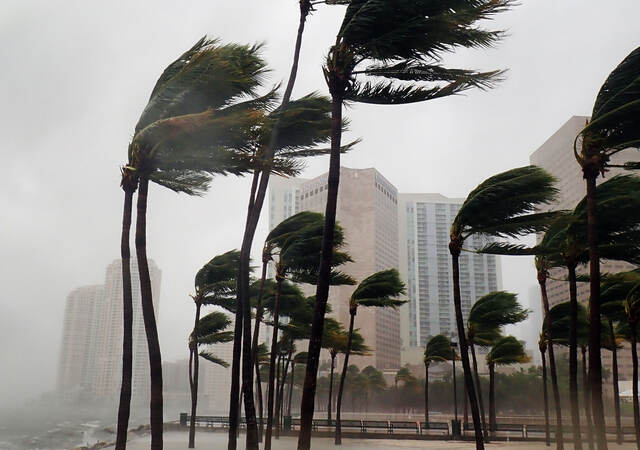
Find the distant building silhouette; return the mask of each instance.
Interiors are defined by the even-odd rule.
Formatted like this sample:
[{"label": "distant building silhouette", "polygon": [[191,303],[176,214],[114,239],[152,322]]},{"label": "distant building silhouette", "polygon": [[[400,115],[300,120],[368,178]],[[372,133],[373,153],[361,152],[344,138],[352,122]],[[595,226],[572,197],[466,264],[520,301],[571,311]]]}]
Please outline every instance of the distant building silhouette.
[{"label": "distant building silhouette", "polygon": [[[63,331],[63,337],[58,369],[58,390],[110,401],[117,397],[121,385],[123,312],[122,297],[122,277],[121,260],[117,259],[106,268],[105,285],[83,287],[73,291],[67,298]],[[150,381],[147,343],[142,314],[137,260],[132,257],[131,264],[133,312],[133,362],[132,395],[133,401],[143,401],[148,398]],[[151,279],[155,314],[158,320],[161,272],[152,260],[148,260]]]}]

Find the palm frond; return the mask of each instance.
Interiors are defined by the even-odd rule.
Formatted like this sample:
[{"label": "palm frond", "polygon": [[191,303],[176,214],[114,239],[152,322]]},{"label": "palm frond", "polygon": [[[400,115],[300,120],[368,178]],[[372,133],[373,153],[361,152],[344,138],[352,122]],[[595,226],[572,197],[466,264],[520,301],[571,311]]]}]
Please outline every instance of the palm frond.
[{"label": "palm frond", "polygon": [[557,195],[557,190],[554,186],[554,178],[544,170],[535,166],[526,166],[506,171],[491,177],[483,182],[470,193],[458,212],[452,224],[452,234],[463,236],[469,231],[497,236],[507,236],[514,237],[531,232],[539,231],[548,226],[558,213],[536,213],[535,209],[539,206],[551,203]]},{"label": "palm frond", "polygon": [[188,59],[182,60],[175,67],[168,69],[172,77],[161,76],[162,82],[154,88],[154,92],[136,126],[136,133],[155,121],[170,117],[201,112],[211,108],[218,108],[231,104],[236,100],[255,93],[256,89],[261,86],[266,69],[266,64],[259,56],[261,45],[250,46],[233,44],[220,45],[217,41],[200,41],[186,53]]},{"label": "palm frond", "polygon": [[447,336],[440,334],[431,338],[427,343],[424,353],[423,361],[426,363],[436,362],[453,360],[455,357],[455,353],[451,345],[451,341]]},{"label": "palm frond", "polygon": [[506,336],[497,341],[486,356],[487,364],[506,365],[520,363],[524,363],[530,361],[530,357],[526,353],[523,344],[514,337],[512,336]]},{"label": "palm frond", "polygon": [[630,147],[640,147],[640,46],[629,54],[610,74],[597,95],[590,122],[580,133],[583,137],[583,143],[582,150],[585,155],[600,153],[607,155],[613,151]]},{"label": "palm frond", "polygon": [[221,366],[225,368],[229,368],[229,364],[225,361],[209,352],[202,351],[198,354],[205,359],[213,363]]},{"label": "palm frond", "polygon": [[395,308],[407,302],[396,298],[406,293],[405,286],[400,277],[396,268],[376,272],[364,279],[357,287],[352,294],[350,301],[352,305],[361,305],[367,307],[388,307]]}]

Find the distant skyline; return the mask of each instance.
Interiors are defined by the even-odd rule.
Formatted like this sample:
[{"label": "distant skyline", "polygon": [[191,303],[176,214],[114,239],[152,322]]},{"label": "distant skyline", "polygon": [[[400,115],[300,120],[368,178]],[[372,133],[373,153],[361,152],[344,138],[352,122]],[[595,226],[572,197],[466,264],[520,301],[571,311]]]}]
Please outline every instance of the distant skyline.
[{"label": "distant skyline", "polygon": [[[0,405],[13,406],[54,388],[66,295],[76,286],[101,283],[105,262],[118,258],[123,195],[119,186],[119,172],[136,122],[161,71],[205,33],[228,42],[265,42],[264,56],[273,70],[265,86],[284,80],[289,70],[298,13],[297,2],[280,0],[270,2],[242,1],[231,2],[194,0],[186,4],[169,1],[73,2],[64,6],[46,0],[4,0],[0,5],[0,56],[4,62],[0,81],[0,115],[3,176],[0,180],[0,208],[3,212],[0,247],[5,267],[0,273],[0,356],[4,369]],[[509,35],[494,49],[459,52],[446,59],[451,65],[482,70],[508,68],[506,80],[495,89],[415,105],[397,106],[353,105],[344,111],[351,123],[345,142],[360,136],[364,141],[342,158],[344,167],[377,168],[402,192],[439,192],[451,197],[463,197],[482,180],[500,171],[528,164],[529,155],[573,115],[589,115],[595,96],[606,76],[640,41],[637,23],[640,5],[636,0],[620,0],[608,5],[595,0],[567,0],[552,2],[526,1],[496,19],[494,27],[507,29]],[[210,195],[192,199],[151,186],[148,213],[148,253],[164,271],[159,330],[164,361],[187,358],[185,343],[192,321],[193,276],[210,257],[240,246],[250,179],[215,178]],[[295,98],[314,90],[327,93],[320,67],[338,28],[343,7],[319,5],[307,22]],[[504,288],[525,295],[534,276],[530,258],[503,259]],[[302,176],[309,179],[327,171],[329,161],[324,157],[311,161]],[[266,234],[268,211],[264,211],[253,249],[256,259]]]}]

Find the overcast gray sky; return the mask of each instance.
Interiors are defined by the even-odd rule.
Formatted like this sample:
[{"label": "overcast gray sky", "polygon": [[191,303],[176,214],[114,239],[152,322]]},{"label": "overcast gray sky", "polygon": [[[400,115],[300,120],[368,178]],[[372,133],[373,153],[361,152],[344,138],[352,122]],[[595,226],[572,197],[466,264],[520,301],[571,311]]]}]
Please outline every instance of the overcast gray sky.
[{"label": "overcast gray sky", "polygon": [[[246,1],[56,1],[4,0],[0,4],[0,146],[3,175],[0,179],[0,252],[3,262],[0,278],[0,405],[10,404],[23,395],[34,396],[53,387],[66,294],[77,286],[102,282],[106,265],[118,257],[122,199],[118,167],[125,161],[127,144],[156,78],[166,65],[204,34],[242,43],[266,41],[264,56],[273,69],[272,82],[282,81],[288,72],[298,12],[296,0]],[[450,58],[451,64],[478,69],[510,68],[507,80],[497,89],[415,105],[389,107],[356,105],[346,111],[352,122],[350,137],[363,137],[363,143],[342,159],[346,167],[376,167],[402,192],[436,192],[462,198],[483,179],[502,170],[527,164],[529,155],[572,115],[588,115],[599,86],[617,63],[640,43],[640,3],[636,0],[571,0],[545,1],[523,0],[521,5],[497,19],[494,26],[509,29],[509,37],[494,50],[462,52]],[[239,246],[248,189],[247,179],[216,179],[210,194],[203,198],[187,198],[151,186],[148,219],[148,252],[163,271],[159,327],[164,360],[185,358],[185,341],[193,309],[188,299],[196,269],[214,255]],[[322,7],[308,21],[302,52],[301,68],[294,96],[314,90],[326,91],[320,66],[339,24],[342,9]],[[504,287],[528,295],[527,287],[535,282],[530,260],[503,261]],[[329,162],[324,158],[309,162],[305,177],[326,172]],[[256,239],[257,248],[267,232],[264,219]]]}]

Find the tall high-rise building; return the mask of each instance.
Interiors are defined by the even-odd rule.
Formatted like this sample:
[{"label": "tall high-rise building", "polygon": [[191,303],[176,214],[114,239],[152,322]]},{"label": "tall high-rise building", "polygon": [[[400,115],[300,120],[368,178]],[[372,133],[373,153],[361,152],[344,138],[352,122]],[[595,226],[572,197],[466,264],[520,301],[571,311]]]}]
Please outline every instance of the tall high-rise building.
[{"label": "tall high-rise building", "polygon": [[[582,175],[582,171],[575,158],[573,147],[574,140],[589,118],[582,116],[573,116],[564,124],[535,151],[530,156],[530,162],[545,169],[557,179],[556,187],[560,190],[556,203],[543,206],[542,210],[565,209],[571,211],[586,194],[586,184]],[[550,271],[550,276],[547,282],[547,288],[550,307],[569,300],[569,288],[568,283],[561,280],[566,278],[566,270],[561,268],[555,268]],[[632,379],[632,372],[630,351],[627,345],[620,353],[619,360],[620,379]],[[601,261],[601,272],[616,272],[632,269],[631,265],[623,262],[613,261]],[[634,150],[627,150],[614,155],[611,161],[614,165],[637,159],[637,154]],[[589,291],[588,283],[578,283],[578,300],[584,304],[588,303]],[[612,168],[606,174],[606,178],[598,177],[598,184],[621,172],[621,168]],[[603,351],[603,366],[610,367],[611,358],[609,352]],[[577,269],[584,273],[587,269],[586,265]]]},{"label": "tall high-rise building", "polygon": [[57,389],[62,392],[72,391],[79,394],[87,392],[90,387],[91,376],[95,362],[95,346],[96,310],[104,300],[104,285],[93,285],[78,288],[74,290],[67,296],[64,317],[62,342],[61,347],[58,368]]},{"label": "tall high-rise building", "polygon": [[[341,167],[336,218],[345,231],[346,250],[355,262],[345,264],[341,269],[359,281],[378,271],[398,266],[397,189],[375,169],[352,169]],[[390,309],[360,308],[355,323],[372,351],[370,356],[354,357],[354,363],[363,367],[370,364],[380,369],[394,369],[400,367],[400,321],[398,311]],[[327,173],[308,180],[279,180],[270,193],[270,229],[283,219],[300,211],[314,211],[324,213],[327,199]],[[330,289],[329,302],[332,308],[332,316],[347,327],[349,319],[349,299],[354,286],[335,286]],[[284,197],[291,199],[291,206],[281,210],[280,205],[285,205]]]},{"label": "tall high-rise building", "polygon": [[[403,363],[420,364],[425,346],[430,337],[440,334],[457,336],[453,297],[451,256],[448,248],[450,227],[464,199],[446,197],[441,194],[422,194],[400,194],[398,203],[400,247],[399,268],[407,287],[408,303],[401,308],[402,351]],[[460,256],[460,279],[462,310],[465,318],[476,299],[490,292],[500,289],[501,279],[499,260],[496,256],[463,252]],[[488,243],[487,237],[475,235],[464,244],[471,248],[480,248]]]},{"label": "tall high-rise building", "polygon": [[[121,380],[123,315],[122,294],[122,277],[121,260],[117,259],[107,267],[104,285],[81,288],[72,292],[67,299],[67,303],[63,333],[63,343],[59,366],[59,388],[66,390],[81,390],[98,398],[111,399],[119,392]],[[138,272],[137,260],[132,257],[131,264],[133,312],[133,360],[132,397],[134,401],[142,401],[148,397],[149,389],[149,366],[146,336],[142,315],[140,286]],[[158,319],[161,272],[153,261],[149,259],[149,268],[151,279],[155,314]],[[75,344],[68,342],[75,337],[82,338],[84,344]],[[78,374],[70,380],[63,381],[67,373]],[[84,367],[79,371],[78,366]]]}]

